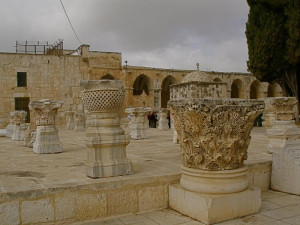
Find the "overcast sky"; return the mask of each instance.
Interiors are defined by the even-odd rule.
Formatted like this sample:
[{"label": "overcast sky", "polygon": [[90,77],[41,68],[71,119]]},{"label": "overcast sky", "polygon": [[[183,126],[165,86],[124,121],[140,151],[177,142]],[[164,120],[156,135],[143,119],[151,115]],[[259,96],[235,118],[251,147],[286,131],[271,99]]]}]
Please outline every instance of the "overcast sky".
[{"label": "overcast sky", "polygon": [[[122,53],[123,63],[127,59],[128,65],[137,66],[144,66],[179,69],[196,69],[195,63],[200,63],[200,70],[232,72],[247,72],[246,62],[248,58],[245,30],[245,26],[249,9],[246,0],[62,0],[71,21],[82,43],[89,44],[92,51],[114,51]],[[76,49],[80,44],[70,27],[59,0],[0,0],[0,13],[1,17],[0,24],[0,52],[15,52],[15,41],[48,41],[52,43],[60,39],[64,39],[64,47],[68,49]]]}]

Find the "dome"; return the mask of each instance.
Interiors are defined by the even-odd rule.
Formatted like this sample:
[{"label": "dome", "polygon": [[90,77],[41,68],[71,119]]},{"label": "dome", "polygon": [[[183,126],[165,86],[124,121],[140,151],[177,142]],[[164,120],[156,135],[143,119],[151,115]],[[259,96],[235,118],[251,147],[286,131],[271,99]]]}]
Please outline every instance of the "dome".
[{"label": "dome", "polygon": [[182,83],[185,83],[193,81],[206,82],[212,82],[212,79],[209,74],[206,73],[198,70],[193,72],[192,72],[188,74],[183,78]]}]

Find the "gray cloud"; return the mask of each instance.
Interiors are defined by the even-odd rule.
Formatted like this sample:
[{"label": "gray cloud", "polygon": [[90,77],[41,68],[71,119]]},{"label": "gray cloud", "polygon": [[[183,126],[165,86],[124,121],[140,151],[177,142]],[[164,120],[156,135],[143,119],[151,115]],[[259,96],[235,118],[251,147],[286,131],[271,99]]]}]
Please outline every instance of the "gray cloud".
[{"label": "gray cloud", "polygon": [[[62,0],[75,29],[83,43],[91,44],[91,50],[105,51],[117,51],[123,53],[123,60],[128,60],[130,65],[150,66],[171,68],[194,69],[196,61],[200,63],[201,69],[205,70],[234,71],[246,72],[247,50],[246,39],[244,34],[248,11],[247,1],[235,0],[146,0]],[[0,51],[13,51],[14,40],[48,40],[52,42],[63,37],[65,47],[71,49],[77,48],[79,44],[70,28],[59,1],[49,0],[12,0],[8,1],[0,0],[1,5],[0,12],[3,18],[0,23],[1,34],[0,39]]]}]

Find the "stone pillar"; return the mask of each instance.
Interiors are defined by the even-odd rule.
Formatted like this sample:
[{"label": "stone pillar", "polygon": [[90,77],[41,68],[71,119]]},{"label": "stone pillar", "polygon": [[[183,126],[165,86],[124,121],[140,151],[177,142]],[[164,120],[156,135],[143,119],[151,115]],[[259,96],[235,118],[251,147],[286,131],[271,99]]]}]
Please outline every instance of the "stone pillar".
[{"label": "stone pillar", "polygon": [[13,116],[13,112],[10,112],[9,117],[9,123],[6,128],[6,137],[10,137],[11,138],[13,133],[14,121]]},{"label": "stone pillar", "polygon": [[130,135],[132,139],[138,139],[136,140],[146,139],[148,138],[146,134],[145,123],[145,119],[148,114],[151,110],[150,108],[141,107],[137,107],[135,108],[129,108],[125,109],[125,112],[129,114],[130,118],[129,125],[130,131]]},{"label": "stone pillar", "polygon": [[250,142],[250,133],[253,127],[253,121],[264,109],[264,100],[221,99],[211,98],[194,99],[170,100],[168,104],[172,114],[174,117],[175,127],[178,133],[178,137],[182,152],[182,172],[180,184],[170,185],[169,200],[170,207],[184,214],[194,218],[206,224],[212,224],[259,212],[261,204],[260,193],[260,189],[254,187],[248,188],[248,169],[243,163],[247,158],[247,149]]},{"label": "stone pillar", "polygon": [[172,115],[173,114],[170,115],[171,121],[171,128],[173,131],[173,142],[174,144],[178,144],[178,135],[174,125],[174,119]]},{"label": "stone pillar", "polygon": [[124,131],[126,136],[127,135],[130,137],[129,121],[129,119],[127,118],[121,118],[120,125],[120,126]]},{"label": "stone pillar", "polygon": [[295,114],[294,107],[297,103],[296,98],[292,97],[289,98],[285,97],[278,97],[274,98],[269,98],[266,100],[266,104],[272,105],[276,120],[273,122],[273,126],[267,130],[267,136],[269,140],[268,152],[272,153],[272,166],[271,185],[272,189],[292,194],[300,195],[300,129],[296,125],[294,119]]},{"label": "stone pillar", "polygon": [[126,154],[126,146],[128,145],[130,140],[128,136],[124,135],[124,131],[120,126],[119,112],[122,106],[124,99],[124,85],[123,81],[111,80],[90,80],[86,81],[81,81],[82,93],[82,99],[88,112],[86,124],[86,141],[87,153],[86,172],[87,176],[94,178],[115,176],[131,174],[131,163]]},{"label": "stone pillar", "polygon": [[66,120],[66,128],[69,130],[73,130],[74,128],[74,112],[72,111],[67,111],[65,112]]},{"label": "stone pillar", "polygon": [[25,111],[15,111],[11,113],[13,114],[12,115],[14,122],[12,137],[12,140],[19,141],[23,141],[24,139],[24,133],[27,128],[26,124],[25,123],[27,112]]},{"label": "stone pillar", "polygon": [[33,144],[33,151],[38,154],[57,153],[62,152],[62,144],[59,140],[58,131],[55,125],[55,118],[57,111],[61,106],[63,102],[61,101],[54,101],[47,99],[35,101],[29,103],[29,109],[34,112],[37,127],[36,132],[36,138]]},{"label": "stone pillar", "polygon": [[267,128],[266,134],[269,140],[268,148],[268,152],[271,153],[275,151],[275,150],[279,150],[284,148],[288,142],[295,141],[300,138],[300,129],[296,125],[294,119],[295,114],[294,107],[298,101],[293,97],[275,97],[273,98],[266,98],[265,102],[267,109],[264,117],[268,116],[264,126],[267,124],[266,128]]},{"label": "stone pillar", "polygon": [[85,126],[85,114],[82,112],[75,112],[74,115],[74,129],[78,131],[84,131],[85,129],[84,124]]},{"label": "stone pillar", "polygon": [[158,113],[159,118],[159,122],[158,129],[163,130],[169,130],[168,119],[167,120],[168,113],[168,109],[164,108],[161,108]]}]

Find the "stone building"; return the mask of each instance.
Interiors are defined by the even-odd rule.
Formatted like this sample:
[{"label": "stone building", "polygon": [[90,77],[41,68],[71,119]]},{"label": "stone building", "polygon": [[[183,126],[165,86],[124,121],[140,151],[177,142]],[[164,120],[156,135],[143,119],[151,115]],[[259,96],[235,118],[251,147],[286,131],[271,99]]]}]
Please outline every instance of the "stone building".
[{"label": "stone building", "polygon": [[[62,54],[55,54],[47,52],[43,54],[5,53],[0,53],[0,86],[1,90],[0,95],[0,117],[5,118],[9,123],[9,112],[16,110],[24,110],[29,112],[28,107],[29,102],[42,99],[63,100],[64,103],[57,116],[57,125],[65,124],[65,111],[83,111],[84,107],[81,103],[81,96],[80,80],[89,80],[110,79],[123,80],[125,83],[125,101],[121,111],[125,117],[124,108],[145,106],[155,108],[162,108],[166,107],[170,94],[169,85],[181,83],[182,79],[193,70],[186,70],[154,68],[136,66],[122,65],[122,57],[121,53],[113,52],[104,52],[90,51],[88,45],[83,45],[74,51],[64,50]],[[282,90],[278,84],[271,84],[258,81],[251,73],[244,73],[204,72],[210,75],[212,81],[226,83],[227,89],[227,97],[250,99],[275,96],[282,96]],[[30,114],[28,114],[27,122],[30,122]]]}]

